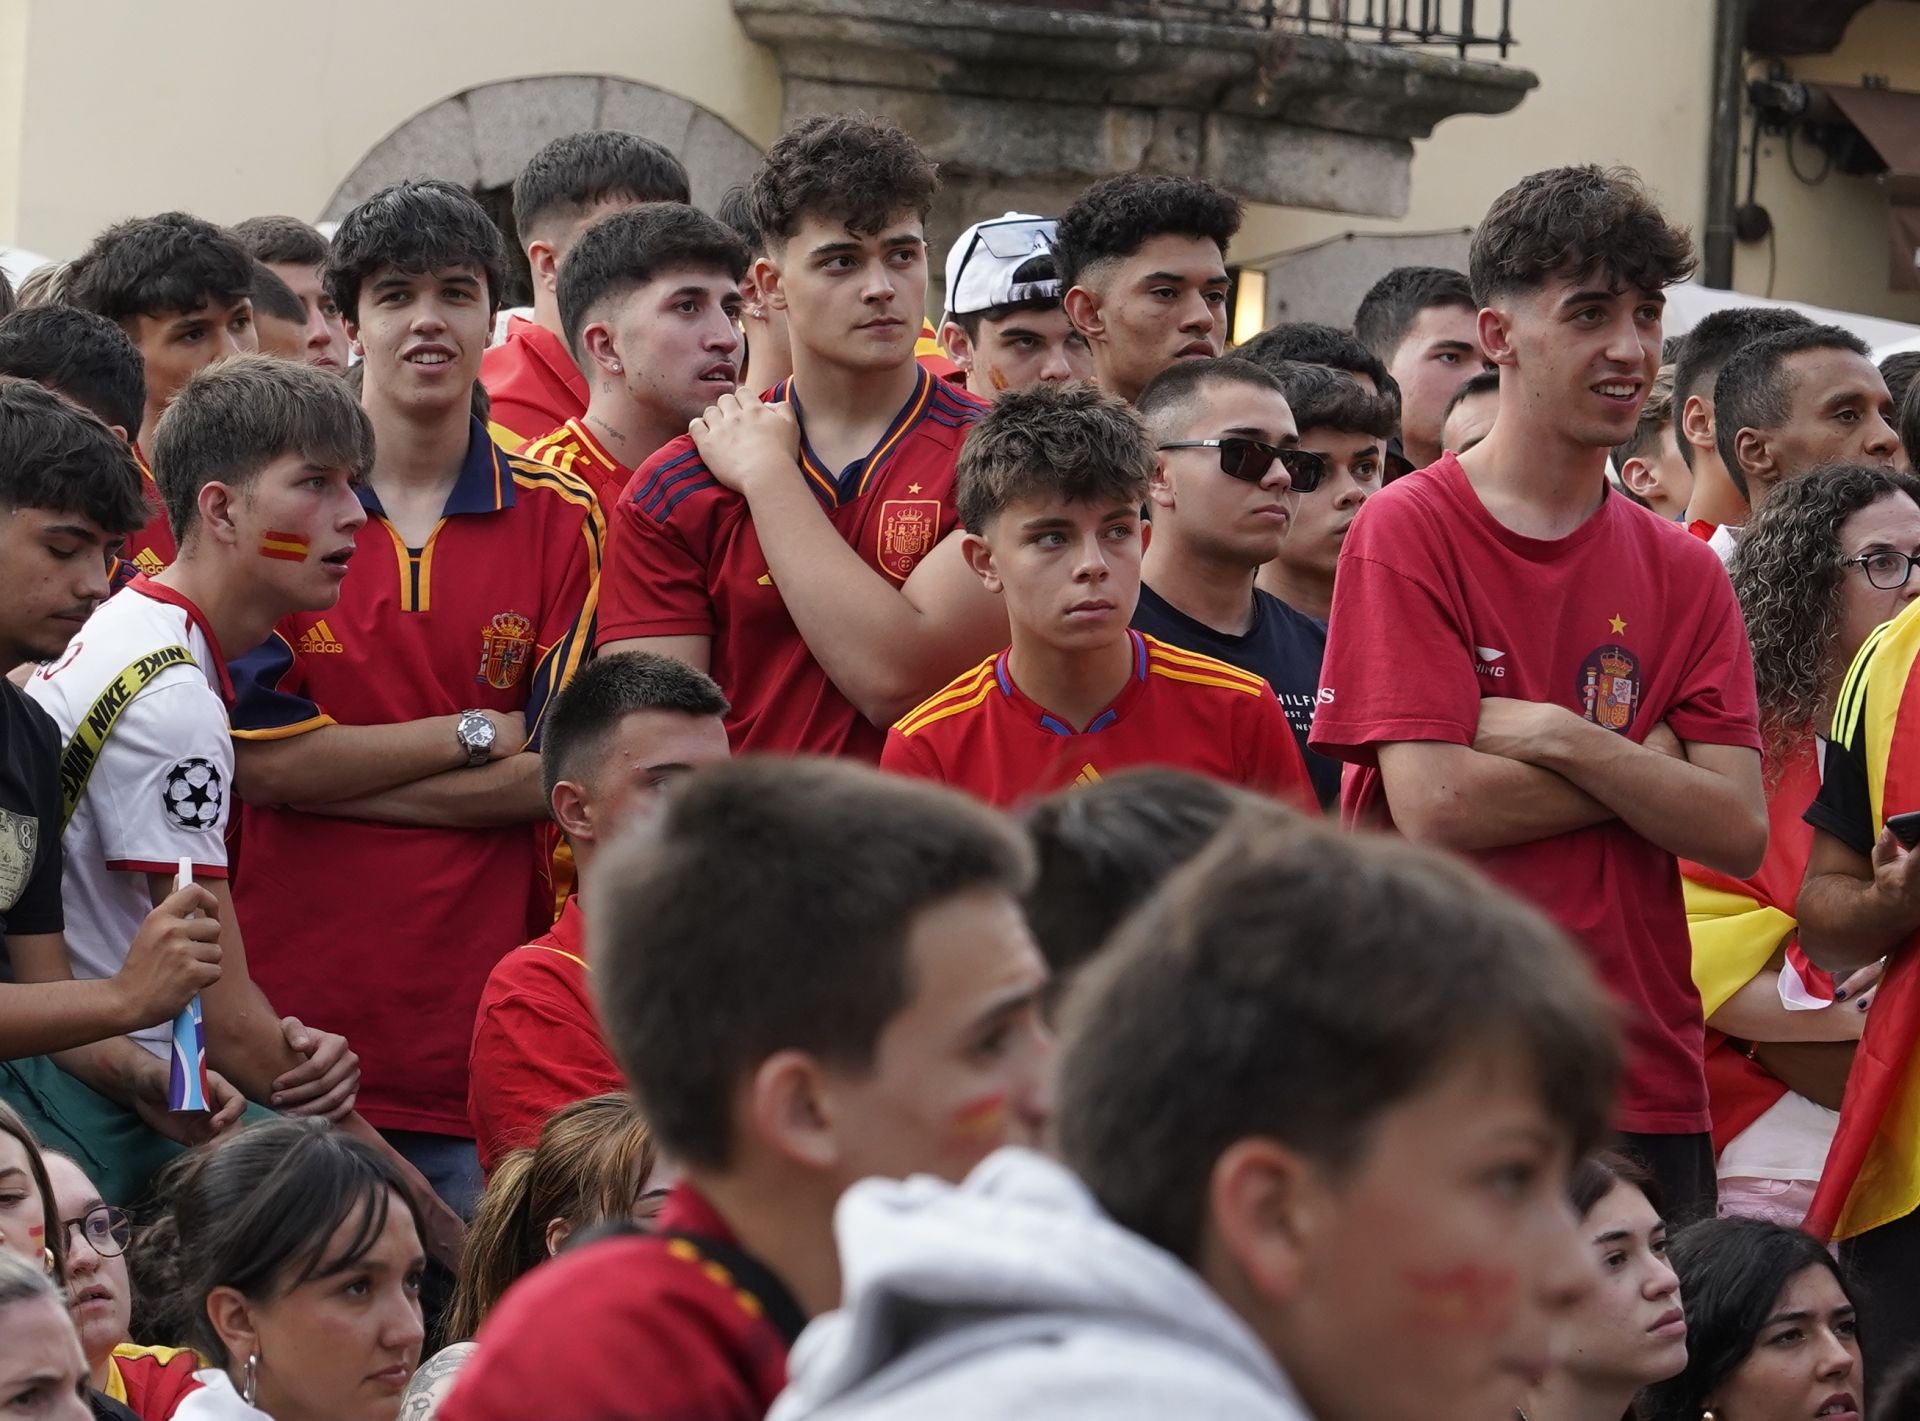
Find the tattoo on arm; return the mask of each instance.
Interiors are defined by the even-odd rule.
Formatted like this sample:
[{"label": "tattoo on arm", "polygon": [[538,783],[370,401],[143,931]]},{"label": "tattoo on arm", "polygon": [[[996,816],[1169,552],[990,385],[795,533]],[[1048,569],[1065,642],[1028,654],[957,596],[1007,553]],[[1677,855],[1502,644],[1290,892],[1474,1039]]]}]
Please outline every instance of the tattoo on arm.
[{"label": "tattoo on arm", "polygon": [[439,1405],[450,1392],[456,1375],[471,1355],[474,1346],[469,1342],[452,1344],[418,1367],[410,1381],[403,1396],[398,1421],[430,1421]]}]

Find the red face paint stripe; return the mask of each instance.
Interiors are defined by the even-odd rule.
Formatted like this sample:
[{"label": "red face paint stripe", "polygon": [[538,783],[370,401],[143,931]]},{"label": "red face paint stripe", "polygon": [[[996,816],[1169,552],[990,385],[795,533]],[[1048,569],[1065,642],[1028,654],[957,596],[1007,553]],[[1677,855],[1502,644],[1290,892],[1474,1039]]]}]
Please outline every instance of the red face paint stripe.
[{"label": "red face paint stripe", "polygon": [[984,1132],[999,1129],[1005,1118],[1007,1095],[1002,1092],[984,1096],[962,1106],[953,1116],[953,1122],[959,1129]]},{"label": "red face paint stripe", "polygon": [[309,554],[310,544],[296,534],[269,530],[261,536],[260,553],[264,557],[282,560],[304,561]]}]

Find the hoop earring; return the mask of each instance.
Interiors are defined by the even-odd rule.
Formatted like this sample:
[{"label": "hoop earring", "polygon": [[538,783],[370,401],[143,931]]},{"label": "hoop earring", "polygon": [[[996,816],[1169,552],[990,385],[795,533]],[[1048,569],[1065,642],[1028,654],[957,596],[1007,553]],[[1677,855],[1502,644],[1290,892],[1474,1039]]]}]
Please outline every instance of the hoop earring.
[{"label": "hoop earring", "polygon": [[43,1270],[49,1277],[56,1276],[56,1257],[50,1248],[43,1248],[42,1252],[43,1260]]},{"label": "hoop earring", "polygon": [[244,1382],[242,1392],[242,1399],[250,1407],[255,1405],[257,1394],[257,1369],[259,1360],[257,1352],[251,1352],[247,1358],[244,1367]]}]

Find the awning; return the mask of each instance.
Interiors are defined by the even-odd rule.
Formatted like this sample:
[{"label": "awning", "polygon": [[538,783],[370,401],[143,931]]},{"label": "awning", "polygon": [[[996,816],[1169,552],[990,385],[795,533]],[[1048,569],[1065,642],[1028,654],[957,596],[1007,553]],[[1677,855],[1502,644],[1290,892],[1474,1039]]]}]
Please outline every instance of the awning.
[{"label": "awning", "polygon": [[1888,167],[1883,179],[1889,198],[1890,285],[1897,290],[1920,290],[1920,94],[1881,88],[1807,85],[1812,101],[1807,118],[1816,123],[1833,116],[1844,120],[1862,135]]}]

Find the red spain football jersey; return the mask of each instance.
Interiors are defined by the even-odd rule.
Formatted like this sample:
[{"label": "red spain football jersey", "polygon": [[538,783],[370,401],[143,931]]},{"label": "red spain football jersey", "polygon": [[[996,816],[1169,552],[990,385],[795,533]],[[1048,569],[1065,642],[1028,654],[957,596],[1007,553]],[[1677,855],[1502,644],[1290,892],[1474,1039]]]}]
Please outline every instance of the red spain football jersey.
[{"label": "red spain football jersey", "polygon": [[521,456],[586,480],[605,509],[615,506],[633,471],[616,461],[585,426],[584,417],[570,419],[545,435],[528,443]]},{"label": "red spain football jersey", "polygon": [[[244,871],[234,893],[254,975],[276,1005],[314,1026],[348,1035],[362,1065],[361,1113],[378,1126],[469,1135],[467,1061],[474,1015],[487,974],[504,953],[547,929],[554,915],[538,824],[486,829],[415,828],[250,805],[243,829]],[[360,491],[371,516],[358,535],[355,561],[334,609],[289,617],[264,645],[233,664],[235,737],[271,740],[332,724],[391,724],[478,708],[523,713],[535,739],[546,704],[588,653],[604,523],[585,483],[544,466],[507,455],[475,420],[467,458],[439,523],[423,547],[410,549],[384,517],[371,486]]]},{"label": "red spain football jersey", "polygon": [[999,807],[1012,806],[1068,785],[1088,785],[1125,768],[1153,765],[1189,770],[1280,797],[1301,808],[1316,804],[1313,788],[1284,711],[1265,679],[1204,655],[1190,653],[1129,629],[1134,649],[1134,674],[1115,702],[1079,732],[1025,695],[1011,678],[1006,651],[974,668],[898,722],[888,735],[881,768],[949,784]]},{"label": "red spain football jersey", "polygon": [[[710,670],[733,704],[727,726],[734,750],[851,756],[877,762],[885,737],[833,685],[810,653],[774,585],[744,499],[717,484],[687,436],[668,444],[639,469],[612,514],[598,643],[659,636],[698,635],[711,637]],[[987,407],[984,402],[921,369],[908,400],[874,450],[836,475],[825,468],[806,441],[804,410],[793,400],[801,425],[801,467],[834,525],[864,560],[896,585],[904,582],[919,560],[958,525],[952,497],[957,452],[969,426]],[[762,396],[770,400],[793,398],[785,381]]]},{"label": "red spain football jersey", "polygon": [[177,557],[177,546],[171,530],[163,499],[148,463],[139,447],[136,443],[131,446],[142,476],[142,486],[149,508],[149,516],[145,526],[127,537],[121,555],[122,562],[128,569],[128,576],[135,572],[151,576],[165,569]]},{"label": "red spain football jersey", "polygon": [[507,450],[516,451],[570,419],[583,415],[589,400],[589,387],[561,338],[534,322],[509,316],[507,339],[483,353],[480,380],[490,399],[490,432]]}]

